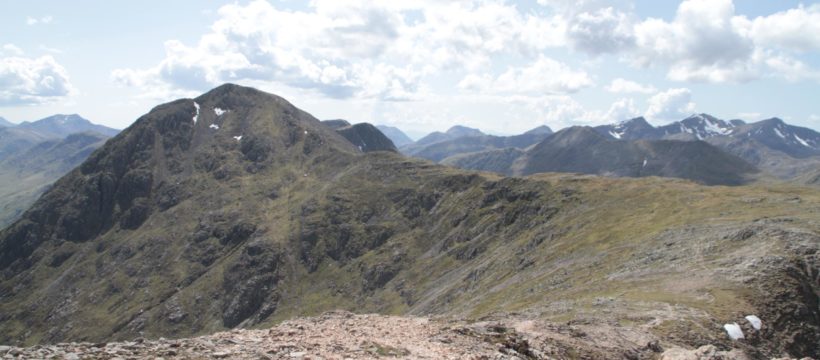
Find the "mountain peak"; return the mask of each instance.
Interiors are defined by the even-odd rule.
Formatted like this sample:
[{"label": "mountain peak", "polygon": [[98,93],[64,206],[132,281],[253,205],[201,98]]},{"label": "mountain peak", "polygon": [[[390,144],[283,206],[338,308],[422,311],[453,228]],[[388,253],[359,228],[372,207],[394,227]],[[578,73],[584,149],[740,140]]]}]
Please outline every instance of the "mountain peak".
[{"label": "mountain peak", "polygon": [[643,116],[634,118],[630,119],[619,122],[616,126],[635,126],[648,127],[652,127]]},{"label": "mountain peak", "polygon": [[73,133],[90,131],[99,133],[108,136],[113,136],[117,134],[119,130],[96,124],[88,120],[77,114],[57,114],[32,122],[23,122],[15,128],[31,130],[39,133],[47,137],[56,137],[63,138]]},{"label": "mountain peak", "polygon": [[524,134],[552,134],[553,130],[549,127],[546,125],[542,125],[525,132]]},{"label": "mountain peak", "polygon": [[460,125],[456,125],[449,128],[446,132],[446,134],[453,136],[459,137],[464,136],[480,136],[485,134],[478,129],[472,128]]},{"label": "mountain peak", "polygon": [[773,117],[771,118],[759,121],[757,124],[774,126],[775,125],[785,125],[786,123],[781,119],[777,117]]},{"label": "mountain peak", "polygon": [[560,130],[540,143],[536,147],[540,146],[541,144],[548,143],[559,146],[569,146],[573,145],[594,143],[608,140],[592,128],[585,126],[573,126]]}]

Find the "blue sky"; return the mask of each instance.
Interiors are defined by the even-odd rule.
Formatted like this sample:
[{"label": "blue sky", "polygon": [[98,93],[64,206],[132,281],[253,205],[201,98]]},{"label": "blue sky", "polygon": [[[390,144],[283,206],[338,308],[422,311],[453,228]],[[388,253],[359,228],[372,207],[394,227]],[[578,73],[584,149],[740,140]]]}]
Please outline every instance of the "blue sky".
[{"label": "blue sky", "polygon": [[78,113],[98,123],[123,129],[155,105],[181,97],[193,97],[224,82],[247,84],[282,96],[319,118],[342,118],[397,126],[416,136],[460,123],[498,134],[518,133],[545,123],[555,129],[573,125],[596,125],[644,115],[657,126],[703,111],[725,119],[741,118],[750,121],[776,116],[794,124],[820,129],[820,3],[791,1],[713,0],[662,1],[632,0],[433,1],[429,0],[380,2],[356,0],[272,1],[173,1],[159,2],[47,1],[25,2],[5,0],[0,18],[0,115],[14,122],[33,120],[57,113]]}]

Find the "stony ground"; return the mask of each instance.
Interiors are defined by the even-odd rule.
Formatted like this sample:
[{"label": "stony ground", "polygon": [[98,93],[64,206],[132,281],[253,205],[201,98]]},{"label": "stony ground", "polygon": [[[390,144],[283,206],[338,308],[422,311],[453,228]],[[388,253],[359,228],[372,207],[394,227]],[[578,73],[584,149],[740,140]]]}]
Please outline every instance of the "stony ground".
[{"label": "stony ground", "polygon": [[379,315],[358,315],[338,311],[326,313],[318,317],[295,319],[266,330],[235,330],[194,338],[172,340],[166,339],[151,340],[139,339],[132,341],[105,343],[65,343],[25,348],[0,346],[0,356],[4,359],[295,359],[364,359],[387,358],[426,359],[663,359],[669,360],[710,359],[738,360],[750,359],[743,351],[736,349],[722,351],[711,345],[695,349],[685,349],[674,347],[664,350],[663,346],[649,335],[638,331],[606,326],[582,326],[560,325],[531,320],[483,321],[470,323],[418,317],[403,317]]}]

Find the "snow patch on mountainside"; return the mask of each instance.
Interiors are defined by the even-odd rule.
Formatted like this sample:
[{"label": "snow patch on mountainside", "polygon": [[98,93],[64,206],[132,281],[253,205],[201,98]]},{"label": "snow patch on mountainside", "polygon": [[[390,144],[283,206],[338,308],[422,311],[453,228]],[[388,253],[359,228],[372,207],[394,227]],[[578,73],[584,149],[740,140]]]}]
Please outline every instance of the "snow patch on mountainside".
[{"label": "snow patch on mountainside", "polygon": [[772,129],[774,130],[774,132],[781,138],[785,140],[786,138],[786,136],[776,127]]},{"label": "snow patch on mountainside", "polygon": [[794,134],[794,137],[798,142],[804,146],[811,148],[813,148],[808,142],[801,138],[796,134]]},{"label": "snow patch on mountainside", "polygon": [[195,105],[196,112],[193,118],[192,119],[195,124],[197,122],[200,111],[200,106],[198,103],[194,102],[194,107]]}]

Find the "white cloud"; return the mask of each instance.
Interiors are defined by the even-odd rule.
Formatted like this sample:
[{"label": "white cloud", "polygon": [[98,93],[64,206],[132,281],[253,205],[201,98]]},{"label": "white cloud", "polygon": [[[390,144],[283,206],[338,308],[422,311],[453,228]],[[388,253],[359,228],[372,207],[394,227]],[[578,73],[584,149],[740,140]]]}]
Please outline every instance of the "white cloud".
[{"label": "white cloud", "polygon": [[621,78],[613,79],[609,86],[606,87],[606,90],[613,93],[636,93],[649,94],[654,93],[658,90],[653,86],[649,85],[645,85],[635,82]]},{"label": "white cloud", "polygon": [[[279,10],[266,1],[256,0],[244,6],[236,4],[223,6],[218,12],[218,19],[196,45],[187,45],[173,39],[165,43],[166,56],[157,66],[147,69],[116,69],[111,77],[123,85],[141,85],[146,92],[164,93],[163,89],[204,90],[226,81],[256,80],[281,83],[294,88],[310,89],[332,98],[378,98],[384,100],[406,100],[416,97],[423,76],[444,71],[475,71],[486,68],[496,54],[516,53],[525,57],[533,57],[544,48],[561,44],[563,31],[558,20],[522,13],[513,6],[500,2],[443,2],[435,1],[377,2],[353,0],[343,1],[318,0],[311,2],[308,11]],[[410,21],[407,12],[421,12],[420,20]]]},{"label": "white cloud", "polygon": [[12,57],[0,58],[0,105],[4,106],[37,104],[49,102],[61,99],[69,95],[74,91],[68,77],[67,71],[50,56],[43,56],[38,58]]},{"label": "white cloud", "polygon": [[695,103],[691,101],[691,91],[686,88],[674,88],[657,94],[648,99],[648,108],[645,115],[648,119],[666,121],[679,120],[691,114],[695,111]]},{"label": "white cloud", "polygon": [[488,75],[481,75],[469,74],[458,84],[459,88],[467,90],[475,90],[484,92],[507,93],[567,94],[577,92],[582,89],[592,86],[593,82],[589,75],[584,70],[574,70],[565,64],[541,55],[537,60],[527,66],[511,68],[494,78]]},{"label": "white cloud", "polygon": [[641,112],[637,108],[634,103],[633,99],[623,98],[614,102],[602,119],[607,122],[616,122],[631,119],[640,116]]},{"label": "white cloud", "polygon": [[24,51],[16,45],[9,43],[2,45],[2,51],[0,52],[0,56],[1,55],[20,56],[24,54]]},{"label": "white cloud", "polygon": [[820,71],[813,69],[809,66],[801,61],[784,55],[770,56],[765,61],[766,65],[775,70],[781,76],[790,81],[811,80],[820,81]]},{"label": "white cloud", "polygon": [[757,43],[801,52],[805,51],[820,50],[820,4],[815,4],[807,7],[801,4],[796,8],[786,10],[764,17],[757,17],[752,20],[738,19],[738,25],[746,28],[750,37]]},{"label": "white cloud", "polygon": [[53,21],[53,17],[51,15],[47,15],[39,18],[28,16],[26,19],[26,24],[30,26],[32,25],[41,24],[48,24],[52,22]]},{"label": "white cloud", "polygon": [[633,60],[638,64],[645,66],[660,64],[669,66],[668,78],[679,81],[718,82],[737,82],[750,80],[757,76],[752,59],[755,50],[753,42],[738,31],[733,25],[734,7],[731,0],[686,0],[679,5],[675,18],[672,22],[650,18],[636,25],[635,30],[638,47]]},{"label": "white cloud", "polygon": [[588,12],[583,12],[571,18],[567,31],[567,36],[576,49],[594,55],[606,53],[616,53],[630,50],[635,44],[635,38],[631,21],[626,13],[618,11],[611,7],[607,7]]}]

